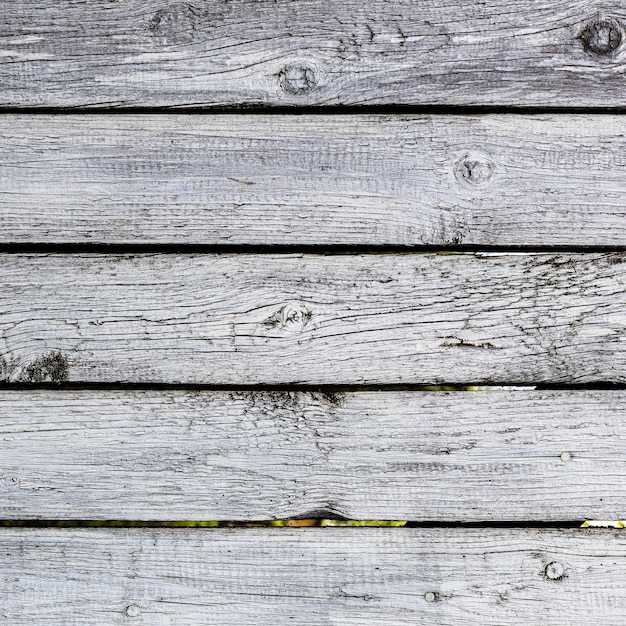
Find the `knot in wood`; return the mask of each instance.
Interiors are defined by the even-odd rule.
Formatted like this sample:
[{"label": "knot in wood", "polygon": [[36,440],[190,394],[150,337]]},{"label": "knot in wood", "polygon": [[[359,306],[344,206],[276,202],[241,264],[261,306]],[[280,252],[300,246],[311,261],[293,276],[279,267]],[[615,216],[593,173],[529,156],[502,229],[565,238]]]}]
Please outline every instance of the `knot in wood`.
[{"label": "knot in wood", "polygon": [[166,14],[164,10],[160,9],[155,12],[151,17],[146,27],[149,32],[155,35],[161,34],[162,26],[163,21]]},{"label": "knot in wood", "polygon": [[478,187],[478,188],[487,186],[491,181],[493,177],[495,169],[494,163],[484,156],[476,154],[467,154],[457,161],[454,172],[458,182],[467,187],[472,188]]},{"label": "knot in wood", "polygon": [[132,604],[128,606],[127,606],[124,611],[124,615],[127,617],[131,617],[132,618],[141,616],[142,612],[141,608],[138,605]]},{"label": "knot in wood", "polygon": [[286,304],[264,322],[265,325],[271,328],[275,328],[292,332],[299,332],[303,330],[311,318],[312,314],[306,306],[298,302]]},{"label": "knot in wood", "polygon": [[590,23],[584,28],[579,37],[582,42],[585,51],[602,56],[608,56],[613,54],[622,44],[624,37],[624,32],[620,23],[616,20],[612,18],[601,18]]},{"label": "knot in wood", "polygon": [[565,574],[565,569],[562,563],[556,561],[548,564],[545,569],[545,575],[548,579],[553,580],[559,580],[563,578]]},{"label": "knot in wood", "polygon": [[280,73],[279,79],[282,89],[286,92],[293,95],[303,95],[311,92],[317,86],[318,82],[315,70],[311,66],[304,64],[294,64],[285,67]]}]

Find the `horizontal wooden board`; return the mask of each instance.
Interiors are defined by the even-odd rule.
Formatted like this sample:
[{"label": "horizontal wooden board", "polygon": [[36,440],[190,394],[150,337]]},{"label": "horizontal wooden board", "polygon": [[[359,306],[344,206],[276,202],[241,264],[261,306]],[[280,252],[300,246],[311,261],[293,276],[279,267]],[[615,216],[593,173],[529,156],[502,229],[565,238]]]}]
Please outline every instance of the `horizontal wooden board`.
[{"label": "horizontal wooden board", "polygon": [[143,115],[87,116],[11,115],[0,117],[0,243],[46,243],[324,245],[626,246],[626,121],[622,116],[600,115],[381,116],[377,115],[346,116],[308,115],[209,116]]},{"label": "horizontal wooden board", "polygon": [[626,381],[626,253],[486,256],[466,254],[340,255],[204,255],[0,254],[0,380],[15,382],[77,381],[102,382],[244,384],[386,384],[460,382],[509,383],[582,383]]},{"label": "horizontal wooden board", "polygon": [[3,460],[0,481],[0,519],[261,520],[300,517],[465,521],[551,521],[625,518],[626,514],[626,461],[622,443],[626,438],[626,391],[358,392],[354,393],[123,391],[5,391],[0,392],[0,439]]},{"label": "horizontal wooden board", "polygon": [[469,5],[461,0],[430,0],[417,5],[409,0],[356,0],[347,4],[330,0],[299,0],[295,2],[259,2],[255,0],[193,0],[173,2],[136,0],[90,2],[64,1],[21,0],[18,12],[10,1],[0,4],[0,106],[53,107],[216,106],[253,105],[263,106],[405,104],[624,107],[624,86],[626,9],[623,4],[612,2],[526,0],[513,4],[505,0],[490,0]]},{"label": "horizontal wooden board", "polygon": [[13,626],[77,626],[100,624],[190,625],[194,624],[247,625],[377,625],[500,626],[504,624],[588,626],[590,619],[604,626],[622,626],[626,620],[626,533],[614,530],[434,529],[264,529],[195,531],[179,529],[0,529],[0,615]]}]

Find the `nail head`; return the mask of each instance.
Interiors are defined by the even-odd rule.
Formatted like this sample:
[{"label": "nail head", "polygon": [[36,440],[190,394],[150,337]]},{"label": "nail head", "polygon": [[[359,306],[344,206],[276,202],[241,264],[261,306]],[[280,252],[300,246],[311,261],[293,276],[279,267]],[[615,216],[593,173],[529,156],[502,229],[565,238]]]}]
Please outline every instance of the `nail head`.
[{"label": "nail head", "polygon": [[127,606],[125,610],[124,611],[124,615],[132,618],[141,616],[142,612],[141,608],[138,605],[132,604],[128,606]]},{"label": "nail head", "polygon": [[559,580],[563,577],[565,573],[565,569],[562,563],[554,561],[550,563],[546,566],[545,571],[546,577],[552,580]]}]

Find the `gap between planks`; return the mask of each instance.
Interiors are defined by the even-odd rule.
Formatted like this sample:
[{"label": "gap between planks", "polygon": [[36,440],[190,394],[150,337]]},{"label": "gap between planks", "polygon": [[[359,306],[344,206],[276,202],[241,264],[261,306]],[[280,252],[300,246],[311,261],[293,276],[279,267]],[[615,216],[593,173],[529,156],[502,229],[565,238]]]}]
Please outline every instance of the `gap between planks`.
[{"label": "gap between planks", "polygon": [[184,521],[150,520],[135,521],[131,520],[14,520],[0,520],[0,527],[11,528],[196,528],[200,529],[233,528],[245,529],[256,528],[275,528],[279,532],[284,528],[314,528],[318,527],[333,528],[338,527],[361,528],[442,528],[527,529],[531,528],[550,529],[583,528],[591,527],[614,529],[619,522],[601,522],[586,520],[582,522],[578,520],[541,521],[531,520],[472,522],[451,522],[435,520],[427,521],[383,520],[358,520],[311,518],[293,518],[295,519],[245,521],[225,520],[221,521],[209,520]]}]

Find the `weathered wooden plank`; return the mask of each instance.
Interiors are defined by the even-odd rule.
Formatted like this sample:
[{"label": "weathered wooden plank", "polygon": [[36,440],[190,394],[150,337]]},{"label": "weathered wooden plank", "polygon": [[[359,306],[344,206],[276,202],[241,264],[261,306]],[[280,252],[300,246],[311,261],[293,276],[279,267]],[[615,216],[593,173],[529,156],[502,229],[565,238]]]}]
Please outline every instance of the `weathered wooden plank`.
[{"label": "weathered wooden plank", "polygon": [[507,383],[577,383],[626,381],[626,343],[624,339],[626,300],[626,253],[599,254],[459,255],[414,254],[392,255],[200,255],[2,254],[0,262],[0,380],[19,382],[69,381],[239,384],[375,384],[462,382]]},{"label": "weathered wooden plank", "polygon": [[377,392],[335,394],[305,393],[137,391],[4,391],[0,393],[0,439],[3,455],[0,506],[0,519],[255,520],[307,517],[465,521],[551,521],[622,518],[626,516],[626,461],[622,443],[626,438],[626,391]]},{"label": "weathered wooden plank", "polygon": [[377,625],[500,626],[504,624],[587,626],[590,620],[608,626],[623,626],[626,616],[626,534],[616,530],[456,529],[269,529],[191,531],[179,529],[0,529],[0,613],[10,625],[77,626],[91,624],[201,624],[246,625],[273,624],[328,625]]},{"label": "weathered wooden plank", "polygon": [[592,115],[390,116],[174,116],[55,116],[9,115],[0,118],[0,243],[132,243],[368,245],[626,246],[626,215],[622,206],[626,193],[626,122],[622,116]]},{"label": "weathered wooden plank", "polygon": [[626,302],[626,253],[599,254],[475,255],[200,255],[0,254],[0,380],[33,382],[60,381],[240,384],[315,384],[480,382],[491,383],[577,383],[626,381],[626,343],[624,337]]},{"label": "weathered wooden plank", "polygon": [[460,0],[430,0],[417,6],[412,1],[360,0],[344,4],[330,0],[302,0],[276,3],[253,0],[194,0],[175,2],[128,0],[122,2],[65,0],[52,3],[41,0],[21,0],[18,12],[12,2],[0,5],[0,105],[76,107],[281,105],[384,104],[504,105],[623,107],[626,8],[614,2],[524,0],[513,5],[506,0],[492,0],[470,6]]}]

